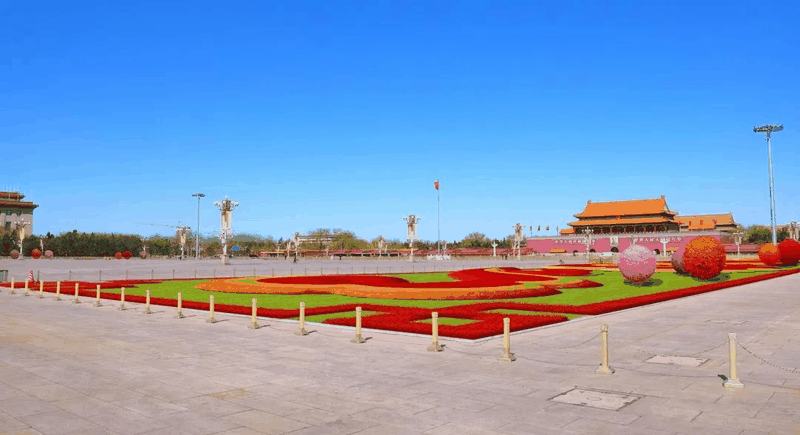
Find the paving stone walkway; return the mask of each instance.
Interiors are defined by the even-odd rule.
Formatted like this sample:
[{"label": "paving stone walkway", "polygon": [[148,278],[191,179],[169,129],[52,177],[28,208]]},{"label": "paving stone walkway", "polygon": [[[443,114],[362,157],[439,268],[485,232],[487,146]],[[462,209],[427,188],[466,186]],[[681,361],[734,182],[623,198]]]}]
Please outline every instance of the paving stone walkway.
[{"label": "paving stone walkway", "polygon": [[[96,309],[86,297],[81,304],[23,295],[0,290],[0,434],[354,434],[704,434],[800,434],[800,371],[785,370],[800,366],[800,275],[791,276],[596,317],[590,317],[513,335],[510,344],[518,359],[512,363],[498,363],[503,340],[496,338],[476,343],[443,339],[443,353],[426,352],[431,338],[365,331],[365,344],[351,344],[354,330],[309,324],[310,336],[295,337],[296,323],[259,319],[267,328],[248,330],[249,318],[217,313],[218,324],[206,324],[207,313],[185,310],[186,319],[174,319],[174,309],[154,306],[152,315],[144,315],[141,305],[128,303],[130,310],[119,311],[111,300]],[[723,388],[721,375],[728,375],[727,332],[737,332],[740,343],[764,361],[739,348],[739,376],[746,387],[740,391]],[[614,375],[597,375],[600,324],[610,327],[610,360]],[[707,361],[697,367],[644,362],[657,355],[692,357]],[[577,396],[583,405],[563,403]],[[622,396],[614,398],[603,394],[610,391]]]}]

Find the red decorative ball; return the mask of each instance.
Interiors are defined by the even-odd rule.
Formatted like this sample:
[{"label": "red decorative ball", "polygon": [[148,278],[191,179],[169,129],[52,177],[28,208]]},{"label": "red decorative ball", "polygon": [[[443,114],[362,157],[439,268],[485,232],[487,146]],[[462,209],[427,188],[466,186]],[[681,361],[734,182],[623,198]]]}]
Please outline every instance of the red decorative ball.
[{"label": "red decorative ball", "polygon": [[44,254],[45,258],[50,259],[53,257],[53,252],[50,250],[46,250]]},{"label": "red decorative ball", "polygon": [[19,257],[19,251],[15,250],[12,250],[10,253],[11,257],[14,259],[20,258]]},{"label": "red decorative ball", "polygon": [[31,257],[34,259],[38,259],[41,258],[42,254],[40,250],[38,248],[34,248],[31,253]]},{"label": "red decorative ball", "polygon": [[777,246],[769,243],[762,245],[759,249],[758,256],[762,263],[768,266],[775,266],[780,260],[780,252]]},{"label": "red decorative ball", "polygon": [[792,266],[798,264],[800,261],[800,243],[792,239],[786,239],[778,244],[778,248],[780,259],[781,265],[787,265]]},{"label": "red decorative ball", "polygon": [[726,254],[724,246],[715,238],[708,236],[701,236],[690,241],[686,246],[683,258],[685,270],[692,276],[699,279],[710,279],[720,274],[725,266],[726,260]]},{"label": "red decorative ball", "polygon": [[126,259],[126,260],[131,258],[132,255],[131,252],[126,250],[122,253],[122,257]]},{"label": "red decorative ball", "polygon": [[147,253],[143,251],[141,253],[140,251],[140,256],[143,260],[144,259],[147,257]]},{"label": "red decorative ball", "polygon": [[122,253],[120,252],[116,252],[115,254],[115,258],[117,259],[121,259],[122,257]]}]

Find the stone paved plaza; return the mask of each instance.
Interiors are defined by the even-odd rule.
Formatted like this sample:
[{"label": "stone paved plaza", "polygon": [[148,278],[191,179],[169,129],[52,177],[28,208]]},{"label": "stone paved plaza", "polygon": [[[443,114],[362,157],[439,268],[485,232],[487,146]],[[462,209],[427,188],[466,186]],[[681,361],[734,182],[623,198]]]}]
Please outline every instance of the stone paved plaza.
[{"label": "stone paved plaza", "polygon": [[[800,373],[780,369],[800,366],[800,274],[595,317],[588,317],[512,335],[511,346],[518,359],[511,363],[496,362],[502,351],[500,338],[474,342],[441,339],[446,349],[439,353],[426,352],[431,338],[365,330],[365,344],[352,344],[353,329],[309,324],[309,336],[295,336],[296,323],[261,318],[262,329],[248,330],[249,318],[217,313],[220,322],[208,325],[205,312],[185,310],[186,319],[174,319],[174,308],[153,306],[154,314],[144,315],[141,305],[128,303],[130,310],[117,311],[118,302],[104,301],[102,307],[93,307],[88,297],[79,305],[45,296],[0,293],[0,433],[23,434],[370,434],[800,434]],[[729,374],[727,333],[736,332],[741,343],[766,363],[739,348],[738,367],[743,390],[723,389],[721,375]],[[594,374],[599,361],[599,325],[609,324],[611,375]],[[700,358],[707,361],[697,367],[644,362],[658,355]]]}]

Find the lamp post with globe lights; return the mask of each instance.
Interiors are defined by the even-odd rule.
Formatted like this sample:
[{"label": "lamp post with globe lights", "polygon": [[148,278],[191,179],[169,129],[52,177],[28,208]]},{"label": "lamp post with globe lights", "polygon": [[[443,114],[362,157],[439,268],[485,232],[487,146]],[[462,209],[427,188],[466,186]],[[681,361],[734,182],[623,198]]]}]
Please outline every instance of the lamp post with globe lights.
[{"label": "lamp post with globe lights", "polygon": [[776,224],[776,217],[774,193],[774,184],[770,137],[772,132],[778,132],[783,130],[783,125],[775,125],[769,124],[760,126],[754,127],[753,131],[757,133],[765,133],[768,144],[768,164],[769,180],[770,202],[772,237],[772,241],[773,245],[777,245]]}]

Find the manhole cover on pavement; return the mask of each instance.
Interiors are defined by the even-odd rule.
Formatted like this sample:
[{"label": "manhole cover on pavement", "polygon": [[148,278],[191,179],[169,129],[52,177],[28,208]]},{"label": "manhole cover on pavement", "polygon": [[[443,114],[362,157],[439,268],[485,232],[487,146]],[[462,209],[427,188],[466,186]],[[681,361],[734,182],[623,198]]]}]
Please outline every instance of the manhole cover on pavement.
[{"label": "manhole cover on pavement", "polygon": [[667,364],[691,367],[697,367],[709,360],[707,359],[696,358],[690,357],[670,356],[666,356],[658,355],[647,360],[644,362],[663,364]]},{"label": "manhole cover on pavement", "polygon": [[567,392],[552,398],[551,401],[591,407],[609,410],[618,410],[641,398],[642,396],[616,392],[600,391],[576,388]]}]

